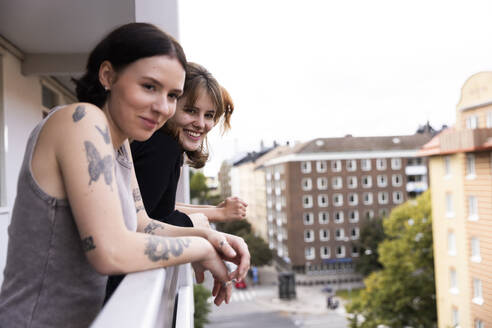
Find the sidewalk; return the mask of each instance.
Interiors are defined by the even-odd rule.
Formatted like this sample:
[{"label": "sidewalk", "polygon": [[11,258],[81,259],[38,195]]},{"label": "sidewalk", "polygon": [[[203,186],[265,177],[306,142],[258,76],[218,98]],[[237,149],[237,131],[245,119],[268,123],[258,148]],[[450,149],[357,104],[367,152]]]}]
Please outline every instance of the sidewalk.
[{"label": "sidewalk", "polygon": [[252,289],[265,287],[269,286],[268,292],[257,293],[256,301],[266,307],[279,311],[302,314],[324,314],[335,311],[341,315],[345,316],[346,312],[341,299],[336,298],[339,302],[339,307],[335,310],[331,310],[327,309],[327,301],[328,293],[322,291],[323,286],[296,286],[296,298],[291,300],[278,299],[278,282],[276,269],[272,267],[261,267],[259,270],[260,283],[259,287],[253,286],[250,279],[247,280],[248,284]]}]

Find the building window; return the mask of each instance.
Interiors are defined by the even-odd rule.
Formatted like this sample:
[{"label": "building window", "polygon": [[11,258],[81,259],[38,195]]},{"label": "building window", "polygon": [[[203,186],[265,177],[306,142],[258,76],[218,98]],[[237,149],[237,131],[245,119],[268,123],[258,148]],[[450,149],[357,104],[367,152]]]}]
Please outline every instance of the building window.
[{"label": "building window", "polygon": [[311,208],[313,205],[313,199],[311,195],[304,195],[302,199],[304,209],[305,208]]},{"label": "building window", "polygon": [[377,183],[378,187],[386,187],[387,185],[387,176],[385,175],[378,175],[377,178]]},{"label": "building window", "polygon": [[474,323],[474,328],[483,328],[485,327],[483,321],[482,321],[478,319],[476,319]]},{"label": "building window", "polygon": [[348,196],[348,201],[349,205],[354,206],[358,204],[358,194],[354,193],[350,193]]},{"label": "building window", "polygon": [[477,129],[478,127],[478,117],[475,115],[471,115],[466,118],[466,128],[469,129]]},{"label": "building window", "polygon": [[343,195],[338,193],[337,194],[333,194],[333,205],[336,206],[342,206],[343,204]]},{"label": "building window", "polygon": [[468,179],[472,179],[475,178],[475,156],[472,154],[467,154],[466,159],[466,174]]},{"label": "building window", "polygon": [[354,257],[358,257],[359,255],[359,251],[357,247],[355,246],[353,246],[352,249],[352,256]]},{"label": "building window", "polygon": [[356,160],[348,160],[347,159],[346,164],[347,171],[356,171],[357,167],[357,165]]},{"label": "building window", "polygon": [[352,240],[356,240],[358,239],[360,234],[359,229],[358,227],[355,227],[351,229],[351,238]]},{"label": "building window", "polygon": [[312,225],[314,222],[314,214],[310,212],[303,214],[303,220],[305,225]]},{"label": "building window", "polygon": [[314,234],[313,230],[309,229],[305,230],[304,231],[304,241],[307,242],[313,242],[315,238],[314,239]]},{"label": "building window", "polygon": [[472,237],[471,240],[471,261],[479,263],[481,262],[480,243],[480,241],[478,237]]},{"label": "building window", "polygon": [[479,305],[483,305],[484,301],[483,299],[482,288],[482,282],[481,280],[477,278],[473,278],[473,297],[472,302]]},{"label": "building window", "polygon": [[456,241],[455,234],[452,232],[448,232],[448,238],[447,236],[448,246],[448,254],[452,256],[455,256],[456,254]]},{"label": "building window", "polygon": [[365,216],[366,220],[370,220],[373,219],[374,215],[374,211],[372,210],[367,210],[366,212],[365,210],[364,218]]},{"label": "building window", "polygon": [[399,204],[403,202],[403,193],[399,191],[395,191],[394,193],[393,191],[393,203],[395,204]]},{"label": "building window", "polygon": [[492,128],[492,110],[489,110],[486,116],[486,128]]},{"label": "building window", "polygon": [[451,268],[449,272],[449,282],[450,292],[453,294],[457,294],[459,293],[458,284],[457,273],[455,269],[453,268]]},{"label": "building window", "polygon": [[380,208],[382,209],[379,209],[379,216],[380,218],[384,218],[388,216],[388,210],[384,208]]},{"label": "building window", "polygon": [[363,193],[363,201],[364,205],[371,205],[373,202],[373,194],[370,192],[367,192]]},{"label": "building window", "polygon": [[326,161],[317,161],[316,164],[317,172],[322,173],[326,172],[327,170],[327,165]]},{"label": "building window", "polygon": [[344,240],[345,237],[344,230],[343,228],[337,228],[335,234],[335,239],[338,240]]},{"label": "building window", "polygon": [[324,212],[319,212],[319,223],[322,224],[328,224],[329,222],[329,214],[330,213],[322,211]]},{"label": "building window", "polygon": [[478,220],[479,216],[478,209],[478,201],[476,196],[468,196],[468,206],[469,214],[468,219],[472,221],[474,221]]},{"label": "building window", "polygon": [[341,246],[341,245],[336,247],[337,253],[336,251],[337,255],[336,253],[337,258],[341,258],[345,257],[345,246]]},{"label": "building window", "polygon": [[387,164],[386,166],[387,162],[386,164],[386,159],[377,159],[376,162],[376,166],[377,170],[386,170]]},{"label": "building window", "polygon": [[309,161],[305,161],[301,162],[301,169],[302,173],[310,173],[311,171],[311,162]]},{"label": "building window", "polygon": [[449,177],[451,174],[451,157],[449,156],[445,156],[444,159],[444,172],[446,177]]},{"label": "building window", "polygon": [[313,247],[306,247],[305,250],[305,257],[307,260],[311,260],[315,258],[315,248]]},{"label": "building window", "polygon": [[333,172],[340,172],[342,168],[341,161],[342,160],[332,160],[331,163],[331,168]]},{"label": "building window", "polygon": [[338,223],[343,223],[344,221],[344,215],[343,211],[337,211],[336,213],[335,211],[334,218],[334,222],[340,224]]},{"label": "building window", "polygon": [[397,187],[398,187],[402,185],[402,176],[399,174],[393,174],[392,177],[392,186]]},{"label": "building window", "polygon": [[359,214],[358,210],[351,210],[353,211],[349,211],[349,222],[354,223],[358,222],[359,220]]},{"label": "building window", "polygon": [[454,217],[453,200],[452,194],[450,193],[446,193],[446,217],[450,218],[453,217]]},{"label": "building window", "polygon": [[322,178],[317,178],[317,184],[318,190],[326,190],[328,187],[328,179],[325,177],[320,177]]},{"label": "building window", "polygon": [[330,248],[327,246],[321,246],[320,249],[320,254],[321,258],[326,259],[331,257],[331,255]]},{"label": "building window", "polygon": [[401,159],[399,158],[392,158],[391,161],[391,166],[392,170],[397,170],[401,169]]},{"label": "building window", "polygon": [[342,177],[333,177],[332,180],[332,188],[335,189],[340,189],[344,186],[343,185]]},{"label": "building window", "polygon": [[362,184],[363,188],[371,188],[372,186],[372,176],[363,176],[362,179]]},{"label": "building window", "polygon": [[[312,188],[312,182],[311,178],[303,178],[302,181],[302,190],[307,191],[307,190],[311,190]],[[280,188],[279,189],[280,191]]]},{"label": "building window", "polygon": [[361,169],[364,171],[370,171],[371,169],[371,160],[369,159],[362,159],[361,162]]},{"label": "building window", "polygon": [[381,204],[387,204],[388,202],[388,192],[378,192],[378,203]]},{"label": "building window", "polygon": [[349,176],[347,179],[347,184],[348,188],[352,189],[357,188],[357,177],[355,176]]},{"label": "building window", "polygon": [[452,310],[452,327],[460,328],[459,327],[459,312],[457,308],[453,307]]},{"label": "building window", "polygon": [[328,205],[328,196],[325,194],[322,194],[318,195],[318,206],[321,207],[327,207]]},{"label": "building window", "polygon": [[329,230],[327,229],[320,229],[319,232],[320,237],[320,241],[328,241],[330,238],[329,234]]}]

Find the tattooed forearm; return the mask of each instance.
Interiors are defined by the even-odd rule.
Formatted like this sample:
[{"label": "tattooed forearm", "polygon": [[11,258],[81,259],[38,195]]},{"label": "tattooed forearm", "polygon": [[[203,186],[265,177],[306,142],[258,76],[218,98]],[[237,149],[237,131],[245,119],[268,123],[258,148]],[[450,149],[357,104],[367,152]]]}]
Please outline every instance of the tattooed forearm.
[{"label": "tattooed forearm", "polygon": [[176,257],[177,257],[183,253],[184,248],[186,248],[190,245],[191,241],[189,238],[177,238],[167,239],[160,237],[149,236],[147,245],[144,253],[151,261],[156,262],[160,260],[169,260],[169,253]]},{"label": "tattooed forearm", "polygon": [[75,110],[72,116],[74,122],[77,122],[81,120],[85,115],[85,107],[82,105],[78,105]]},{"label": "tattooed forearm", "polygon": [[133,197],[135,202],[141,201],[142,200],[141,195],[139,189],[140,188],[136,188],[134,189],[133,190]]},{"label": "tattooed forearm", "polygon": [[105,131],[104,131],[96,125],[96,128],[100,133],[103,137],[105,143],[108,144],[110,143],[110,136],[108,126],[105,127]]},{"label": "tattooed forearm", "polygon": [[88,170],[90,177],[89,185],[94,181],[98,180],[100,175],[103,174],[106,185],[112,186],[113,172],[113,160],[111,155],[106,155],[102,160],[100,154],[94,145],[94,144],[89,141],[85,141],[84,144],[85,146],[87,159],[89,163]]},{"label": "tattooed forearm", "polygon": [[138,213],[142,210],[144,210],[144,206],[140,205],[136,207],[136,213]]},{"label": "tattooed forearm", "polygon": [[84,252],[87,252],[96,248],[96,247],[93,240],[92,236],[89,236],[89,237],[82,239],[82,247]]},{"label": "tattooed forearm", "polygon": [[164,229],[164,227],[160,224],[153,221],[152,220],[144,229],[144,233],[150,234],[154,234],[154,231],[157,229]]}]

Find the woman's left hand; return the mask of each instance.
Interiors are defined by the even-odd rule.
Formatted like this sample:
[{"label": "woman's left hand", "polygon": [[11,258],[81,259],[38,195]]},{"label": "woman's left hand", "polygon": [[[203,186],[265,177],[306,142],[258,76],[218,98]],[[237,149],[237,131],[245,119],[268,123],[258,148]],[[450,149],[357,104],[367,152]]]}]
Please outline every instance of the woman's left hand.
[{"label": "woman's left hand", "polygon": [[234,220],[240,220],[246,218],[246,207],[249,205],[238,197],[228,197],[216,207],[221,209],[223,213],[223,221]]},{"label": "woman's left hand", "polygon": [[225,260],[235,263],[238,267],[235,271],[230,273],[229,278],[238,280],[239,281],[245,278],[250,267],[250,255],[248,247],[243,238],[229,234],[224,233],[213,230],[209,230],[207,233],[207,239],[215,248],[220,256]]}]

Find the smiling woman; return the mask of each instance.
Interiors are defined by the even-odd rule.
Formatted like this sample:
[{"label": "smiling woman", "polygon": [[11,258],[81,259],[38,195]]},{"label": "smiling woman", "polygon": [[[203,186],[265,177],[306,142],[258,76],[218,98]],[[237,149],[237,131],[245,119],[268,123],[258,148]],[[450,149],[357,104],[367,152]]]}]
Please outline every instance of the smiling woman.
[{"label": "smiling woman", "polygon": [[[132,272],[193,262],[199,282],[203,277],[203,271],[208,269],[221,284],[216,294],[216,304],[229,300],[231,289],[226,283],[233,278],[243,279],[249,266],[249,252],[241,239],[207,229],[175,227],[150,219],[145,212],[130,156],[129,138],[145,141],[175,112],[178,97],[182,94],[185,76],[186,59],[180,45],[171,37],[150,24],[133,23],[117,28],[98,44],[89,57],[86,74],[77,82],[77,95],[80,102],[55,109],[31,132],[19,177],[17,195],[9,228],[8,254],[0,296],[0,327],[88,327],[99,311],[104,298],[107,275]],[[239,263],[239,270],[229,275],[221,257]]]}]

